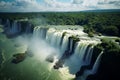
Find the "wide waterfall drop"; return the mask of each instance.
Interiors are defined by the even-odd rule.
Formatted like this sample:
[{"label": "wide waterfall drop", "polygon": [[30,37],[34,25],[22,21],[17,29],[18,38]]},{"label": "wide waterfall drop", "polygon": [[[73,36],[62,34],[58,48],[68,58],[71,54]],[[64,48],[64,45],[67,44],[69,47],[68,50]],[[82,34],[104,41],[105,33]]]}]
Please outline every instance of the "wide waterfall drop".
[{"label": "wide waterfall drop", "polygon": [[48,44],[46,44],[48,43],[43,40],[44,39],[46,38],[42,36],[45,36],[46,33],[43,31],[46,29],[42,29],[38,27],[35,27],[33,33],[31,40],[28,46],[29,46],[29,47],[32,51],[32,52],[36,54],[36,57],[40,59],[41,61],[41,59],[44,60],[45,60],[45,58],[49,55],[53,53],[58,53],[57,50],[56,50]]},{"label": "wide waterfall drop", "polygon": [[[82,65],[83,66],[90,65],[91,60],[94,46],[99,43],[100,43],[100,40],[98,39],[91,38],[87,37],[87,33],[86,35],[83,31],[84,30],[77,27],[77,29],[75,28],[70,28],[72,29],[66,28],[60,29],[61,26],[56,26],[58,27],[52,26],[53,27],[49,26],[44,27],[42,26],[38,26],[34,28],[33,37],[36,37],[42,40],[41,42],[44,41],[49,45],[47,46],[50,46],[57,50],[59,52],[56,54],[54,54],[50,53],[49,55],[53,54],[52,55],[54,56],[54,61],[51,65],[50,68],[51,70],[53,66],[54,67],[58,68],[58,69],[62,74],[66,72],[63,72],[66,70],[67,72],[67,74],[71,74],[70,76],[74,75],[75,74],[80,70],[81,70]],[[59,63],[62,67],[63,64],[63,67],[61,68],[59,68]],[[96,63],[98,63],[97,61]],[[65,74],[64,75],[65,77]]]},{"label": "wide waterfall drop", "polygon": [[10,23],[10,21],[8,19],[5,25],[5,30],[6,34],[11,35],[19,33],[20,29],[21,31],[19,24],[18,25],[17,21],[14,21]]},{"label": "wide waterfall drop", "polygon": [[[36,58],[40,60],[42,59],[42,61],[46,61],[45,60],[49,55],[53,55],[54,60],[53,63],[50,63],[48,64],[49,68],[48,68],[51,73],[53,71],[53,67],[55,64],[59,59],[62,55],[63,53],[61,47],[62,49],[62,46],[63,42],[61,42],[61,39],[63,35],[63,32],[58,30],[59,31],[55,30],[57,29],[51,28],[35,27],[33,33],[33,37],[31,43],[35,43],[30,45],[29,45],[33,53],[34,52],[36,54]],[[70,74],[69,71],[68,67],[64,67],[58,70],[58,71],[62,78],[66,80],[68,80],[75,77],[75,75]],[[62,43],[61,46],[60,47],[60,43]],[[67,49],[67,44],[65,48]],[[44,35],[45,37],[42,36]]]},{"label": "wide waterfall drop", "polygon": [[[68,80],[75,79],[76,77],[76,73],[79,71],[81,71],[81,68],[85,66],[89,66],[91,63],[92,58],[93,54],[94,46],[100,43],[100,39],[95,37],[91,38],[87,36],[89,35],[83,32],[83,27],[79,26],[72,26],[68,25],[64,26],[58,25],[60,26],[50,25],[44,25],[33,27],[29,22],[25,21],[18,21],[20,20],[11,21],[7,20],[5,26],[5,31],[9,37],[10,36],[11,36],[14,37],[14,38],[12,42],[14,41],[15,43],[11,46],[14,47],[15,45],[15,50],[19,50],[14,52],[22,53],[22,55],[25,51],[25,54],[29,52],[30,53],[26,60],[17,67],[22,67],[20,66],[27,68],[26,70],[22,71],[25,74],[30,74],[32,70],[34,69],[36,70],[32,73],[35,77],[35,79],[39,77],[42,80]],[[100,54],[95,61],[94,66],[93,64],[92,69],[89,70],[85,69],[82,76],[80,76],[80,79],[85,80],[87,76],[95,73],[96,72],[99,65],[100,58]],[[15,37],[16,35],[21,35],[16,37]],[[22,65],[23,63],[24,65],[24,66]],[[15,76],[17,75],[15,74],[14,74]]]},{"label": "wide waterfall drop", "polygon": [[[0,11],[0,80],[120,80],[120,74],[118,74],[120,71],[120,8],[119,4],[120,0],[113,1],[107,0],[50,0],[23,0],[19,0],[20,5],[17,1],[13,0],[2,0],[0,2],[2,7]],[[9,10],[10,8],[14,8],[13,10]],[[14,5],[18,6],[15,8],[14,7]],[[23,5],[27,3],[29,5]],[[27,6],[27,8],[24,7]]]},{"label": "wide waterfall drop", "polygon": [[98,42],[94,42],[90,41],[92,42],[88,41],[83,41],[85,40],[78,42],[75,50],[73,55],[66,61],[66,65],[69,66],[70,72],[71,74],[75,74],[78,70],[80,70],[81,67],[85,65],[89,65],[91,60],[93,48],[93,45],[90,44],[95,44]]}]

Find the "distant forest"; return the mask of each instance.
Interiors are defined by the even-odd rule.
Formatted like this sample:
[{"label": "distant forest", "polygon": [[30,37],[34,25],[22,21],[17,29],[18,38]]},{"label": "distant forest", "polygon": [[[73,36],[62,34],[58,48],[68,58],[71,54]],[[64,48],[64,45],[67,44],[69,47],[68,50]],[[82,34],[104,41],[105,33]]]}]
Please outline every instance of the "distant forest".
[{"label": "distant forest", "polygon": [[[12,20],[21,19],[27,18],[29,20],[33,20],[34,23],[32,24],[37,25],[47,24],[50,25],[79,25],[84,26],[84,31],[91,34],[93,33],[97,34],[101,34],[113,36],[120,36],[120,12],[39,12],[37,13],[0,13],[0,18],[4,19],[8,19]],[[41,22],[38,21],[43,21]],[[36,23],[37,22],[39,23]]]}]

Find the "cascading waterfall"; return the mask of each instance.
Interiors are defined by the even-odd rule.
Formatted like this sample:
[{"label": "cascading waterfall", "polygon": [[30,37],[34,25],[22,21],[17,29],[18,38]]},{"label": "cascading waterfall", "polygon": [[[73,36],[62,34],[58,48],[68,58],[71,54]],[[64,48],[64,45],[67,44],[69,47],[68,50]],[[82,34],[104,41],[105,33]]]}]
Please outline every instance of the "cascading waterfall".
[{"label": "cascading waterfall", "polygon": [[[81,67],[86,65],[90,65],[91,60],[93,52],[94,45],[98,44],[100,41],[100,40],[89,38],[86,33],[83,32],[83,29],[79,28],[81,26],[79,26],[76,28],[66,28],[60,29],[59,26],[54,27],[52,26],[36,26],[38,27],[34,27],[33,36],[33,38],[37,38],[38,39],[43,40],[51,46],[60,51],[60,55],[59,53],[57,57],[58,63],[58,64],[55,63],[57,62],[54,62],[54,65],[57,65],[57,67],[56,69],[62,70],[58,68],[62,65],[64,66],[62,67],[66,67],[67,66],[69,70],[68,72],[71,74],[76,74],[80,69],[81,71]],[[8,29],[8,34],[16,34],[21,32],[22,31],[26,33],[32,32],[31,31],[31,29],[32,25],[27,22],[27,23],[17,21],[17,20],[12,22],[12,24],[8,19],[5,25]],[[91,70],[85,70],[83,74],[83,77],[80,77],[80,79],[84,77],[84,80],[86,79],[88,75],[93,74],[96,72],[99,65],[100,59],[102,54],[100,54],[97,58]],[[24,26],[24,30],[23,28]],[[54,57],[56,57],[55,55]],[[21,24],[22,23],[24,24]],[[60,66],[59,65],[60,63]]]},{"label": "cascading waterfall", "polygon": [[63,53],[67,50],[68,44],[68,39],[70,35],[66,35],[66,37],[65,35],[62,42],[61,49],[62,53]]},{"label": "cascading waterfall", "polygon": [[70,52],[72,52],[73,46],[73,41],[74,40],[70,39]]},{"label": "cascading waterfall", "polygon": [[[34,25],[37,25],[36,20],[32,19],[23,20],[21,19],[15,18],[5,19],[6,17],[2,19],[0,19],[0,34],[1,40],[0,38],[1,55],[0,53],[1,60],[0,71],[1,75],[0,76],[2,80],[4,79],[9,80],[13,79],[18,80],[21,76],[21,79],[24,79],[24,77],[29,80],[73,80],[73,78],[76,80],[92,80],[92,79],[97,80],[101,80],[102,79],[107,80],[114,79],[112,80],[119,78],[119,75],[116,73],[119,73],[119,37],[116,37],[106,36],[98,34],[94,34],[91,37],[87,34],[83,32],[83,28],[80,26],[75,26],[65,25],[67,26],[59,25],[46,25],[34,27]],[[106,40],[112,38],[114,40]],[[112,45],[113,49],[111,51],[111,47]],[[13,74],[10,73],[14,70]],[[106,49],[110,47],[110,50]],[[112,56],[113,60],[110,60]],[[38,24],[39,20],[39,18],[37,22]],[[18,20],[13,20],[13,19],[17,19]],[[33,76],[28,76],[31,75]]]},{"label": "cascading waterfall", "polygon": [[38,32],[39,28],[38,30],[39,27],[35,27],[33,33],[33,37],[35,38],[39,38],[39,30]]},{"label": "cascading waterfall", "polygon": [[60,43],[62,36],[62,32],[57,31],[54,29],[49,29],[47,32],[46,37],[46,41],[50,44],[55,47],[59,47],[58,48],[60,47]]},{"label": "cascading waterfall", "polygon": [[33,33],[33,37],[42,38],[40,39],[45,39],[46,38],[47,28],[45,28],[35,27]]},{"label": "cascading waterfall", "polygon": [[67,60],[66,65],[69,66],[70,70],[70,73],[74,74],[79,70],[80,70],[81,67],[85,65],[89,65],[91,60],[93,48],[93,45],[89,45],[91,44],[95,44],[95,42],[89,41],[90,42],[86,41],[82,41],[78,42],[73,55]]},{"label": "cascading waterfall", "polygon": [[12,20],[7,19],[5,23],[4,25],[3,23],[4,29],[4,31],[8,37],[12,37],[22,34],[20,33],[24,33],[27,34],[32,33],[33,25],[27,21],[15,20],[14,21]]},{"label": "cascading waterfall", "polygon": [[20,24],[17,23],[19,22],[15,21],[12,23],[12,27],[9,31],[10,34],[16,34],[20,32],[21,31],[21,27]]},{"label": "cascading waterfall", "polygon": [[82,76],[78,77],[77,80],[86,80],[87,76],[92,75],[94,75],[96,73],[99,66],[100,62],[103,52],[101,52],[98,56],[91,70],[85,70]]},{"label": "cascading waterfall", "polygon": [[90,64],[92,56],[93,50],[93,46],[91,47],[89,47],[86,57],[84,60],[85,62],[85,64]]},{"label": "cascading waterfall", "polygon": [[[69,72],[72,74],[74,74],[81,69],[81,67],[86,65],[90,65],[91,60],[92,56],[93,50],[94,45],[98,44],[101,41],[97,40],[94,40],[87,37],[86,36],[85,38],[86,34],[83,34],[84,36],[78,34],[78,33],[74,33],[78,31],[79,32],[79,30],[73,31],[75,30],[61,30],[53,28],[46,27],[48,28],[41,27],[37,26],[39,27],[35,27],[34,30],[33,36],[39,37],[39,38],[43,39],[52,46],[59,49],[62,55],[60,59],[60,60],[65,59],[63,65],[64,63],[64,65],[69,67]],[[98,63],[97,65],[99,59],[99,55],[96,61],[94,66],[92,67],[94,67],[91,74],[95,72],[95,64],[97,67]],[[56,64],[57,65],[60,63]],[[80,33],[82,33],[81,31]],[[74,36],[76,37],[73,37]],[[80,40],[77,40],[78,39]],[[67,57],[68,56],[70,57]]]},{"label": "cascading waterfall", "polygon": [[5,31],[8,35],[15,34],[19,33],[21,29],[20,27],[20,23],[19,25],[17,21],[14,21],[10,23],[11,22],[7,19],[5,26]]},{"label": "cascading waterfall", "polygon": [[[62,31],[64,30],[57,30],[54,28],[48,28],[50,29],[46,28],[45,28],[37,26],[37,27],[34,28],[34,36],[36,36],[42,39],[45,39],[46,41],[47,42],[52,46],[59,48],[61,51],[62,52],[64,53],[66,49],[67,50],[68,47],[70,50],[69,52],[71,52],[73,47],[73,40],[68,38],[71,36],[72,36],[74,35],[70,33],[70,30],[67,31],[67,30]],[[68,33],[69,34],[65,34],[63,37],[64,32]],[[45,38],[43,38],[44,35]]]}]

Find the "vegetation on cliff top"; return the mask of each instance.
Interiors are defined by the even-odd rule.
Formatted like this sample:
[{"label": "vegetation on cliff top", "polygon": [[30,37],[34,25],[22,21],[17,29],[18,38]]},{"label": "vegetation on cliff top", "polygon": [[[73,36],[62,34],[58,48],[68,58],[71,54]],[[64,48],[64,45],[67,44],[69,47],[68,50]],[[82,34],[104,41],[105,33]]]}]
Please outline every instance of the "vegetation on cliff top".
[{"label": "vegetation on cliff top", "polygon": [[101,33],[107,35],[116,36],[120,36],[120,12],[98,12],[100,13],[96,12],[42,12],[40,13],[0,13],[0,18],[5,19],[13,19],[11,20],[18,19],[24,19],[24,18],[32,21],[33,19],[33,23],[39,25],[43,24],[56,25],[80,25],[84,26],[84,31],[88,33],[99,33],[97,34]]},{"label": "vegetation on cliff top", "polygon": [[[101,39],[101,41],[103,42],[95,46],[98,50],[103,51],[105,51],[103,52],[107,54],[108,53],[118,53],[116,54],[120,55],[119,52],[120,54],[120,44],[116,42],[115,43],[116,39],[115,41],[106,39],[106,38]],[[119,40],[118,38],[117,40]]]}]

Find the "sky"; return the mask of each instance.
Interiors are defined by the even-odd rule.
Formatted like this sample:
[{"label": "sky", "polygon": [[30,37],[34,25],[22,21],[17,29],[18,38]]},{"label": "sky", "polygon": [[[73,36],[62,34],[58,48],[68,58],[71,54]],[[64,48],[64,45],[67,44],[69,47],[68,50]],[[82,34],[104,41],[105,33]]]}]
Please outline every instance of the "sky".
[{"label": "sky", "polygon": [[64,11],[62,12],[69,11],[77,11],[92,10],[107,9],[120,9],[120,0],[0,0],[0,12],[37,12],[52,11],[61,11],[59,12]]}]

